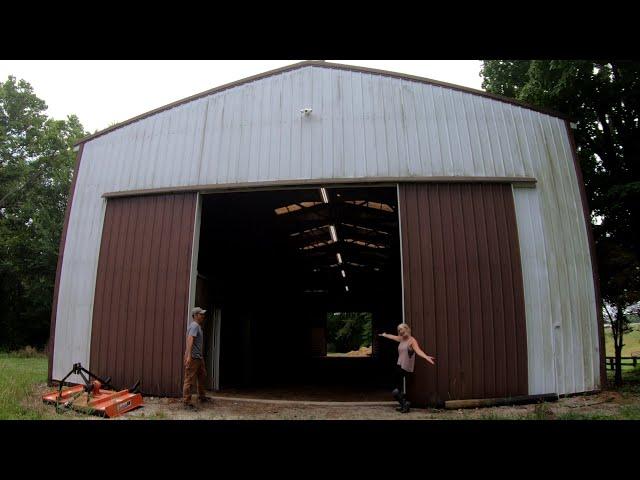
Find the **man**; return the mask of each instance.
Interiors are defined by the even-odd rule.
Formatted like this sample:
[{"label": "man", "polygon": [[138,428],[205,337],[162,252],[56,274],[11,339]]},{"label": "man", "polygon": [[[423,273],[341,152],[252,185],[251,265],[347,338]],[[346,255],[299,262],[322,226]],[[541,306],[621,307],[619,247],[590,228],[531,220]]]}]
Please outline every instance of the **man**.
[{"label": "man", "polygon": [[209,401],[205,394],[205,383],[207,374],[204,363],[203,352],[203,332],[201,327],[204,322],[206,310],[204,310],[199,307],[194,307],[191,312],[193,321],[189,325],[187,329],[187,338],[184,359],[185,372],[184,376],[183,399],[185,408],[190,409],[196,409],[191,400],[191,387],[197,382],[199,401],[204,402]]}]

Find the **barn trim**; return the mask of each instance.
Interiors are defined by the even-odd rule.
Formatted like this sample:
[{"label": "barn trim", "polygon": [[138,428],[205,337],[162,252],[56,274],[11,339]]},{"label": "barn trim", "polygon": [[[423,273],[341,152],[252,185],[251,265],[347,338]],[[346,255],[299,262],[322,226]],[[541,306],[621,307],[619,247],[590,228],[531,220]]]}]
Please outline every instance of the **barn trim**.
[{"label": "barn trim", "polygon": [[333,178],[322,180],[315,179],[311,180],[293,180],[266,182],[234,183],[230,184],[216,184],[136,190],[109,192],[103,193],[102,198],[113,198],[129,196],[152,195],[170,193],[195,191],[205,193],[213,191],[228,190],[238,191],[246,188],[251,190],[301,186],[305,188],[316,187],[333,184],[361,186],[367,184],[384,185],[393,186],[398,183],[512,183],[515,187],[528,188],[534,188],[537,180],[531,177],[413,177],[409,178],[393,177],[373,177],[360,179],[339,179]]}]

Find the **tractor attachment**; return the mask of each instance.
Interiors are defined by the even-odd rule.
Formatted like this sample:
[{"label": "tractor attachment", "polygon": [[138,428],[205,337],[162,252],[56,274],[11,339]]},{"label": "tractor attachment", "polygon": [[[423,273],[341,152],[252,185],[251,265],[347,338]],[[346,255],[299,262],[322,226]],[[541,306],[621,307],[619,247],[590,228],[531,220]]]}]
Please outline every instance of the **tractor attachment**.
[{"label": "tractor attachment", "polygon": [[[80,363],[76,363],[68,374],[60,381],[58,390],[48,393],[42,397],[44,403],[55,404],[57,413],[66,408],[70,408],[83,413],[99,415],[109,417],[116,417],[126,412],[143,405],[142,395],[138,391],[140,380],[129,390],[116,390],[110,383],[111,377],[103,379],[84,368]],[[70,387],[63,387],[65,380],[72,374],[80,375],[84,381],[85,385],[77,385]],[[102,386],[110,388],[105,390]],[[87,373],[88,377],[83,374]]]}]

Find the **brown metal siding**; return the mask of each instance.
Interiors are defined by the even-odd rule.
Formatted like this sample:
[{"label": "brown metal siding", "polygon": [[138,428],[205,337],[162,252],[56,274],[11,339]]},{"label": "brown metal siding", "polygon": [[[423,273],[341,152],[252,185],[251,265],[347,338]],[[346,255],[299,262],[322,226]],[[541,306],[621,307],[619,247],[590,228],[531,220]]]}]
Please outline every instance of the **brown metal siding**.
[{"label": "brown metal siding", "polygon": [[179,395],[182,387],[182,360],[185,330],[188,312],[191,253],[197,195],[193,193],[109,199],[106,211],[98,266],[92,325],[90,369],[101,376],[111,375],[114,386],[127,388],[141,378],[143,393],[157,395]]},{"label": "brown metal siding", "polygon": [[526,338],[523,285],[514,206],[510,184],[400,184],[399,194],[402,235],[405,320],[412,328],[413,334],[427,353],[436,356],[435,368],[419,358],[409,386],[409,396],[418,404],[437,403],[452,399],[503,397],[528,394]]}]

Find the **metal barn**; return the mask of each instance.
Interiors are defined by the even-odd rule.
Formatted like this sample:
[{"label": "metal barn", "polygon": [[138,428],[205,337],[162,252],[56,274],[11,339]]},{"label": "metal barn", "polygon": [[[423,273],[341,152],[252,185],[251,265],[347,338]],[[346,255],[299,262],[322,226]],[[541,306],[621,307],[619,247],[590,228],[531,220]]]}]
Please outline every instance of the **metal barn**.
[{"label": "metal barn", "polygon": [[487,93],[417,77],[318,61],[307,61],[244,79],[154,110],[80,140],[75,173],[61,244],[52,316],[49,380],[60,380],[77,361],[125,387],[141,378],[143,394],[176,396],[181,394],[183,353],[188,312],[196,304],[210,310],[205,335],[210,388],[300,382],[319,384],[338,380],[355,386],[384,386],[395,360],[395,347],[375,338],[370,358],[326,358],[326,312],[371,312],[374,332],[393,332],[397,323],[407,322],[425,351],[437,357],[435,367],[418,360],[409,393],[414,404],[438,404],[447,400],[555,393],[560,395],[596,390],[603,384],[603,339],[588,210],[567,118]]}]

